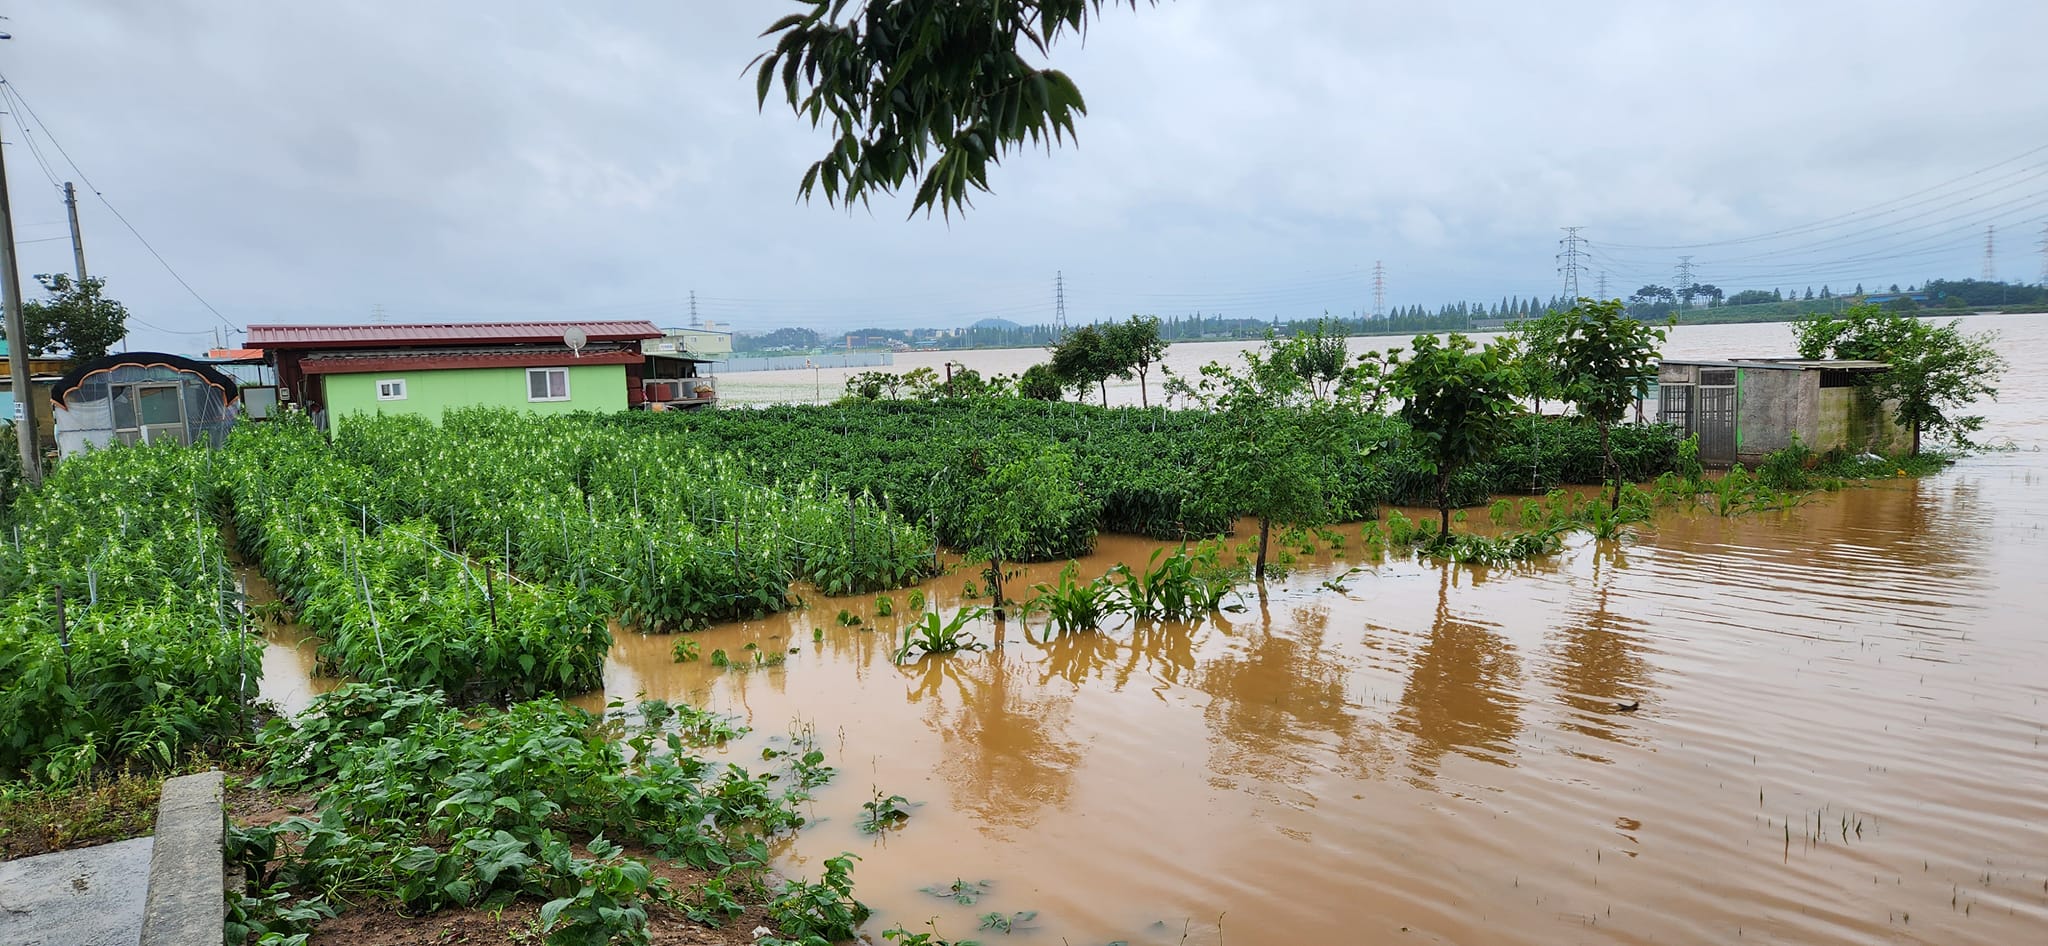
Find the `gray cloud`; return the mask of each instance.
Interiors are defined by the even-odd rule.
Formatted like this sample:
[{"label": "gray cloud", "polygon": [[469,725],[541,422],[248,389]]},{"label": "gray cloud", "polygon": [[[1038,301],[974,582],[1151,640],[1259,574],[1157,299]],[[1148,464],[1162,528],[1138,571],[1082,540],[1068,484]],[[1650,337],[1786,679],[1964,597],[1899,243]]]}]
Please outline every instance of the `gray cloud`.
[{"label": "gray cloud", "polygon": [[[1053,56],[1090,99],[1079,147],[1013,155],[965,219],[904,219],[908,201],[890,199],[851,213],[795,202],[795,183],[824,138],[784,110],[755,111],[745,67],[782,4],[745,0],[608,3],[295,4],[105,1],[41,5],[10,19],[0,66],[102,190],[231,322],[364,320],[379,303],[391,319],[629,316],[676,322],[693,288],[706,314],[748,327],[958,324],[985,316],[1048,319],[1053,271],[1065,271],[1076,317],[1207,312],[1286,317],[1367,306],[1371,263],[1385,259],[1399,304],[1554,292],[1557,226],[1584,224],[1618,289],[1669,276],[1676,252],[1626,246],[1713,241],[1826,218],[1943,182],[2043,144],[2046,6],[2014,3],[1426,4],[1172,0],[1153,10],[1115,12]],[[2048,183],[2018,179],[1944,215],[1874,226],[1864,244],[1806,245],[1701,249],[1702,278],[1731,288],[1805,285],[1792,262],[1835,284],[1976,275],[1983,222],[2001,224],[2001,276],[2034,279]],[[83,207],[91,266],[150,325],[203,333],[218,324],[90,197]],[[69,268],[61,205],[10,121],[8,160],[26,275]],[[137,344],[190,349],[206,340],[137,329]]]}]

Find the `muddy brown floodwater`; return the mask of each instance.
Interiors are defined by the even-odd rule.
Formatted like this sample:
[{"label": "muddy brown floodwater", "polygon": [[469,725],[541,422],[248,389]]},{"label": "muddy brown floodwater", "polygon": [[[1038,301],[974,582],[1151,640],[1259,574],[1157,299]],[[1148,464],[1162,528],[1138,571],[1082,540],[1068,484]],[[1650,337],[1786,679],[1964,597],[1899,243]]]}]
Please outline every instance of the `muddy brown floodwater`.
[{"label": "muddy brown floodwater", "polygon": [[[858,894],[878,911],[871,932],[899,924],[987,942],[1129,944],[1823,942],[2048,943],[2048,522],[2048,385],[2032,367],[2048,360],[2048,317],[1996,319],[2013,365],[1988,433],[2014,449],[1968,457],[1947,473],[1821,495],[1795,510],[1733,518],[1670,512],[1622,543],[1576,539],[1563,554],[1509,571],[1337,559],[1327,548],[1217,620],[1118,627],[1039,642],[1010,624],[1003,647],[894,665],[890,656],[903,616],[875,617],[873,599],[816,599],[806,611],[695,634],[704,654],[756,644],[796,649],[785,666],[745,671],[672,660],[673,638],[621,635],[606,675],[609,695],[683,700],[742,716],[757,732],[724,750],[734,762],[757,762],[762,742],[797,726],[813,726],[840,774],[811,804],[817,822],[777,852],[784,872],[816,875],[820,858],[855,851]],[[917,803],[908,822],[875,838],[857,830],[860,805],[878,791]],[[1105,536],[1081,573],[1144,560],[1159,543]],[[920,891],[958,879],[989,884],[972,907]],[[1783,326],[1713,327],[1748,354]],[[1011,935],[976,931],[981,913],[1037,912]],[[962,573],[922,586],[947,612],[961,605]],[[858,629],[833,620],[842,606],[864,614]],[[1321,584],[1361,564],[1339,591]],[[1031,566],[1020,588],[1058,569]],[[303,690],[304,674],[266,687]]]}]

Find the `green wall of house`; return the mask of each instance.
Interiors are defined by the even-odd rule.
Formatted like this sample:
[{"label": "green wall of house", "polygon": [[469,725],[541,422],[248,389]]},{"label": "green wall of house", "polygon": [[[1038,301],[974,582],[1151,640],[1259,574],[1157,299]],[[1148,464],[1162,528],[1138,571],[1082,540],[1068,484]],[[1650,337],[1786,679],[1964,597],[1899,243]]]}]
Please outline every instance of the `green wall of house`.
[{"label": "green wall of house", "polygon": [[[427,370],[323,375],[330,430],[339,431],[349,415],[414,414],[438,421],[447,409],[474,406],[497,407],[541,413],[564,413],[576,411],[623,411],[628,407],[625,365],[569,366],[569,400],[533,401],[528,399],[527,368],[486,368]],[[405,380],[406,396],[401,400],[378,400],[378,382],[389,380]]]}]

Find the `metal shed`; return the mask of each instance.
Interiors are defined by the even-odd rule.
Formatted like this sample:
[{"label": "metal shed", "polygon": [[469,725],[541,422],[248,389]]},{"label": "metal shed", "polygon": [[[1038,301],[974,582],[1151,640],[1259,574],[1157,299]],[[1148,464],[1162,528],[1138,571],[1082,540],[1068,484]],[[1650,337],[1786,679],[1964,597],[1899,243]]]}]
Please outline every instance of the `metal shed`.
[{"label": "metal shed", "polygon": [[220,447],[234,422],[239,400],[239,385],[206,363],[167,353],[133,352],[104,356],[76,367],[57,381],[50,394],[59,453],[64,456],[115,443],[204,442]]},{"label": "metal shed", "polygon": [[1874,361],[1746,358],[1702,360],[1667,359],[1660,363],[1657,388],[1658,420],[1699,437],[1700,457],[1704,465],[1722,467],[1738,462],[1752,465],[1770,453],[1800,443],[1813,450],[1897,451],[1911,446],[1911,432],[1897,424],[1891,410],[1872,395],[1864,382],[1890,365]]}]

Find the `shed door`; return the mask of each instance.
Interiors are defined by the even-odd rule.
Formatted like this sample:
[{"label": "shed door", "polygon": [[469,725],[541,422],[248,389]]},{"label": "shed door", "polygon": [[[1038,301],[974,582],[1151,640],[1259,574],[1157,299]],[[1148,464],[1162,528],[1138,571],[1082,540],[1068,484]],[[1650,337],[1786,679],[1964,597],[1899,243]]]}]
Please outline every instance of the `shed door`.
[{"label": "shed door", "polygon": [[1697,389],[1697,412],[1693,429],[1698,436],[1701,463],[1724,466],[1734,463],[1736,451],[1735,433],[1736,423],[1736,389],[1733,385],[1723,386],[1700,385]]},{"label": "shed door", "polygon": [[1692,384],[1662,384],[1657,389],[1659,403],[1658,422],[1676,428],[1684,432],[1689,432],[1692,415],[1691,401],[1693,389]]},{"label": "shed door", "polygon": [[189,437],[185,420],[182,387],[177,384],[136,386],[136,403],[145,442],[153,443],[166,441],[189,445]]}]

